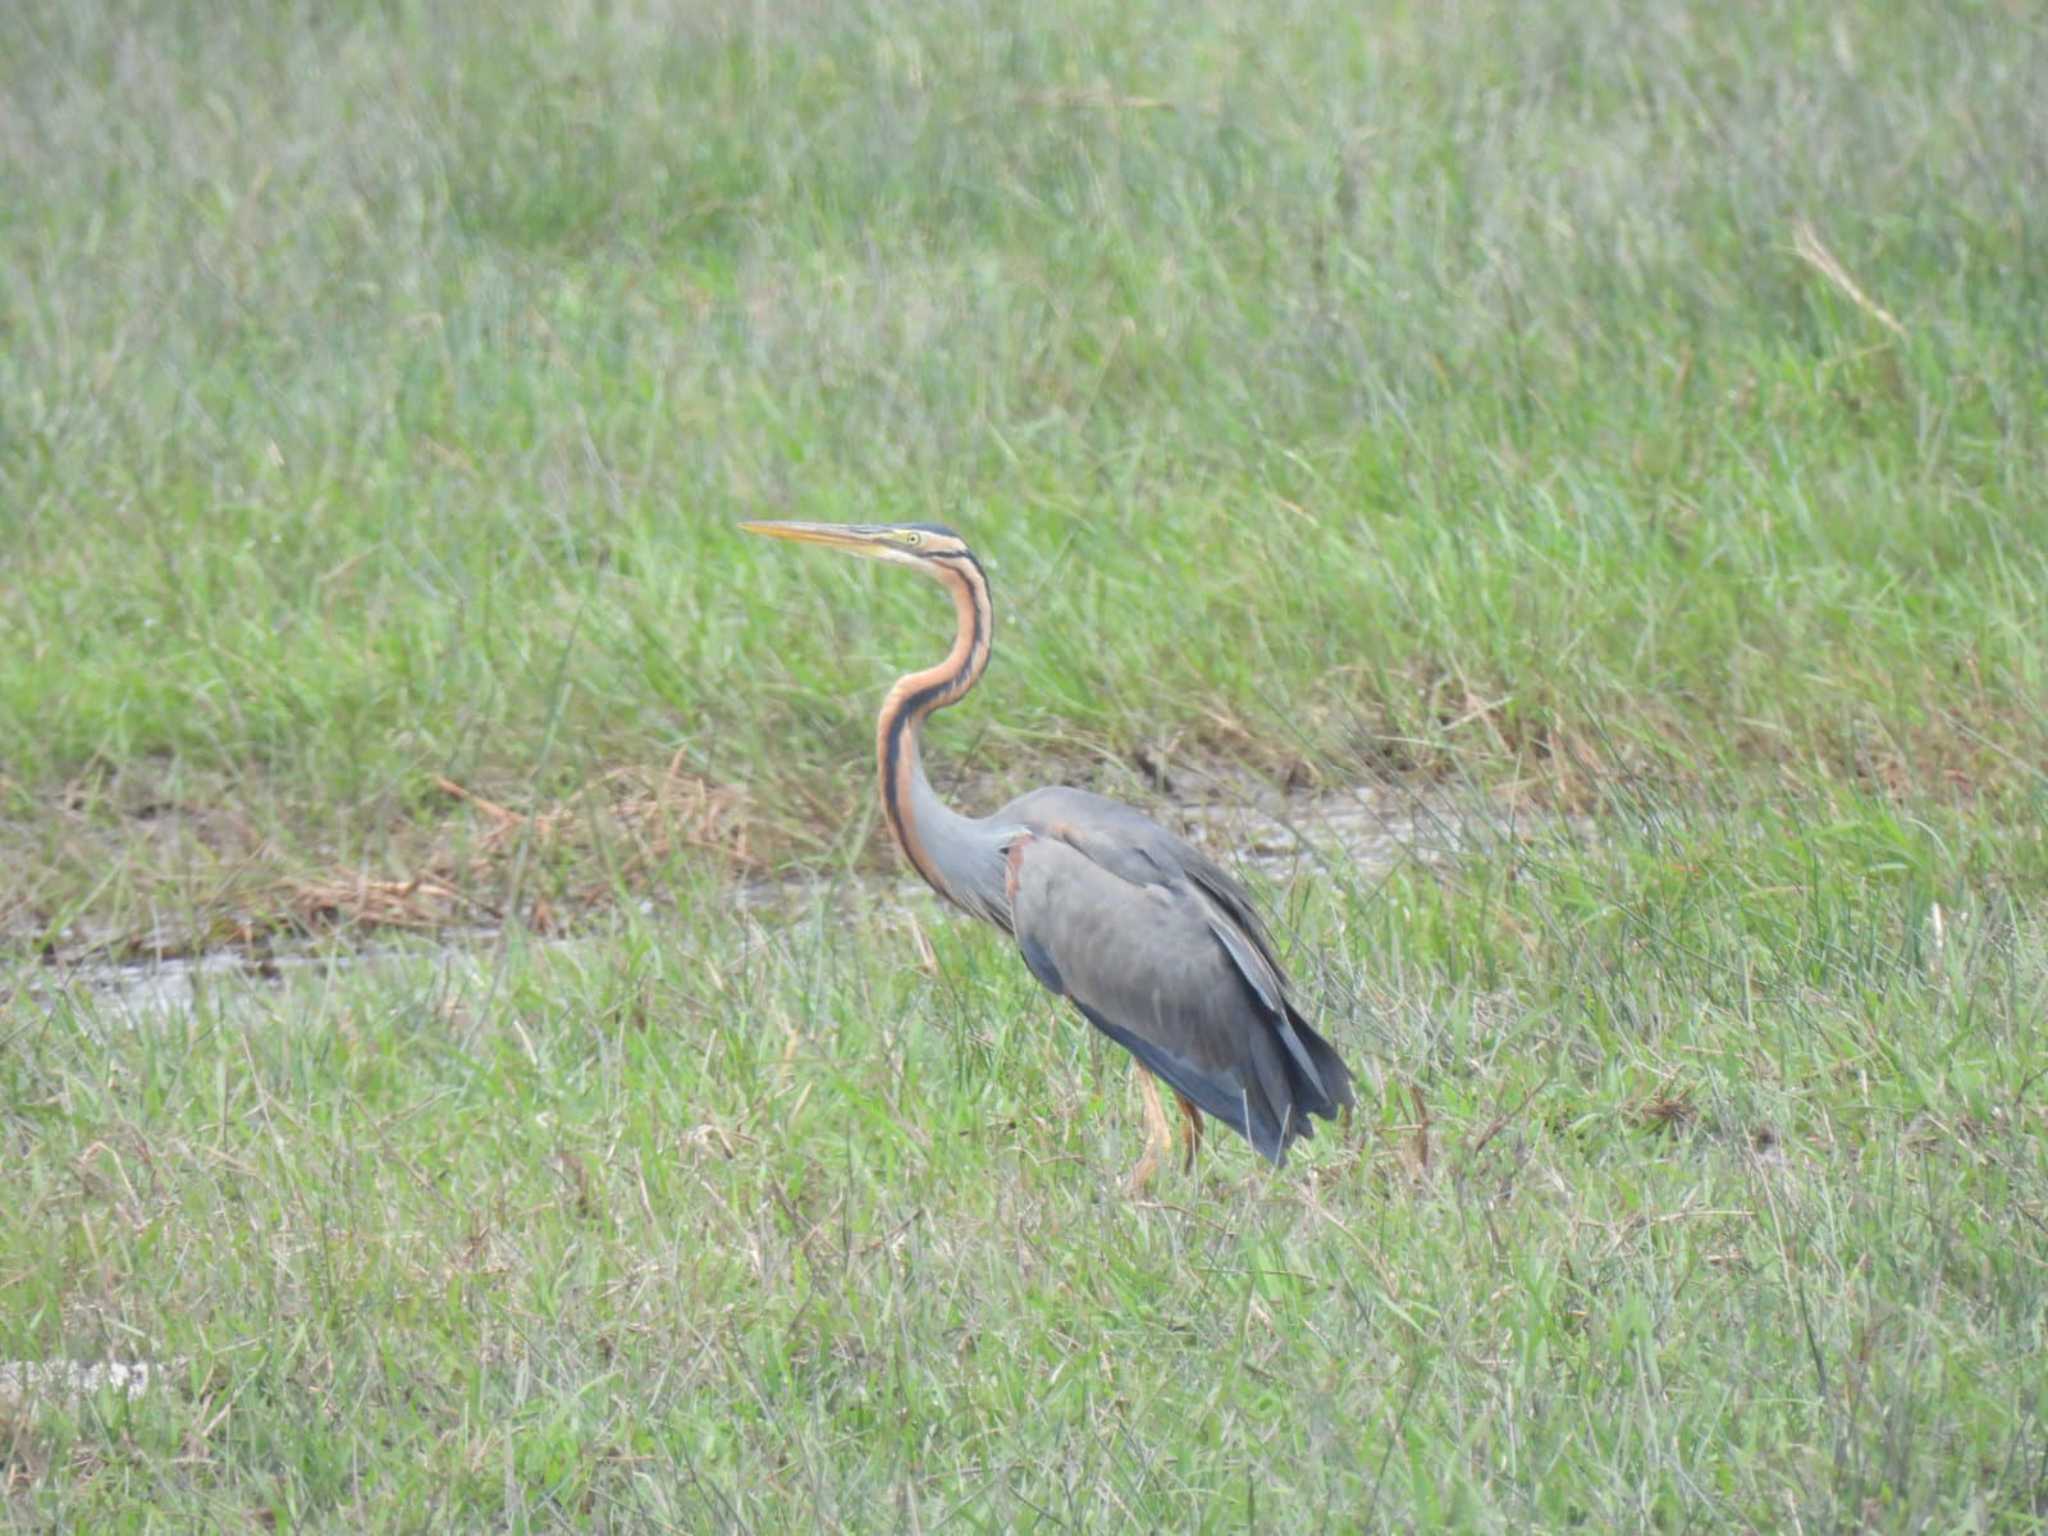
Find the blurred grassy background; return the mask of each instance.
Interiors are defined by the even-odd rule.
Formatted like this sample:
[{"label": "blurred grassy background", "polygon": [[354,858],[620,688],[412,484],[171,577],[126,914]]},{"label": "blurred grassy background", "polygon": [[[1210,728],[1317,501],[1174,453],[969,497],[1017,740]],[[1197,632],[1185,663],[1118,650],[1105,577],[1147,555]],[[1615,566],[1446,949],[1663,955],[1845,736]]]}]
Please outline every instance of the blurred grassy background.
[{"label": "blurred grassy background", "polygon": [[947,620],[930,593],[733,539],[739,516],[950,520],[986,550],[1003,606],[996,672],[936,756],[987,753],[991,794],[1052,775],[1104,779],[1141,747],[1301,781],[1445,775],[1577,793],[1578,771],[2041,801],[2046,303],[2038,195],[2044,41],[2025,7],[1319,6],[21,5],[0,22],[0,729],[15,932],[144,927],[152,909],[263,921],[287,884],[351,870],[404,879],[475,816],[437,777],[534,810],[623,767],[687,773],[699,789],[739,790],[757,854],[852,852],[837,829],[865,808],[870,701],[889,675],[936,652]]}]

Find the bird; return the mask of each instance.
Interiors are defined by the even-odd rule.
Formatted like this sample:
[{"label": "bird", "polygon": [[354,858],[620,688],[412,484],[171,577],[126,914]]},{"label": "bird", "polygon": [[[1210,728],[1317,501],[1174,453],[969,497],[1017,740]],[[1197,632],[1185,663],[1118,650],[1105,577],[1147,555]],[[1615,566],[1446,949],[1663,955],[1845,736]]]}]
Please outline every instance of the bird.
[{"label": "bird", "polygon": [[1266,927],[1243,884],[1189,843],[1129,805],[1082,789],[1058,785],[1029,791],[982,818],[959,813],[938,798],[922,765],[925,722],[975,688],[990,660],[995,616],[986,571],[965,540],[948,526],[926,522],[881,525],[752,520],[739,525],[746,533],[822,546],[920,570],[950,593],[957,619],[953,646],[938,663],[896,679],[875,721],[881,809],[895,842],[914,871],[952,906],[1011,935],[1030,974],[1132,1057],[1144,1108],[1147,1142],[1127,1184],[1133,1196],[1148,1188],[1173,1139],[1154,1079],[1175,1093],[1186,1134],[1182,1170],[1191,1172],[1207,1114],[1237,1132],[1277,1168],[1293,1142],[1313,1134],[1311,1117],[1334,1118],[1354,1103],[1351,1071],[1298,1008]]}]

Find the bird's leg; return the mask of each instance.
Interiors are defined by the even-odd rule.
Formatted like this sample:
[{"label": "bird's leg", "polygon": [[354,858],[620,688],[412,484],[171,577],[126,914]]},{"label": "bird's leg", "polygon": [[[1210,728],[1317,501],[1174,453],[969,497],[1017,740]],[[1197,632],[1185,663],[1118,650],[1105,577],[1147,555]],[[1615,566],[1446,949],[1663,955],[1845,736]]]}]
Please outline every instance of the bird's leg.
[{"label": "bird's leg", "polygon": [[1140,1160],[1130,1177],[1128,1188],[1132,1195],[1142,1192],[1156,1173],[1162,1156],[1171,1149],[1171,1132],[1152,1075],[1134,1059],[1133,1066],[1143,1101],[1147,1133],[1145,1148]]},{"label": "bird's leg", "polygon": [[1176,1093],[1177,1102],[1185,1123],[1186,1136],[1183,1159],[1183,1173],[1191,1173],[1203,1138],[1204,1124],[1200,1109],[1184,1095]]}]

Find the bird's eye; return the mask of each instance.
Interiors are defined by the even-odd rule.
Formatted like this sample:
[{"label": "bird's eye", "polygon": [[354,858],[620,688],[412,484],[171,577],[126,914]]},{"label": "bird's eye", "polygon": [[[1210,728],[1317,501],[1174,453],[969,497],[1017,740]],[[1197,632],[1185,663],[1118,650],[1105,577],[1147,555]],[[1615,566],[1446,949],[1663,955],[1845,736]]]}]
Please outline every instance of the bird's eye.
[{"label": "bird's eye", "polygon": [[912,530],[906,530],[901,535],[903,542],[914,547],[920,545],[923,541],[923,536],[919,532]]}]

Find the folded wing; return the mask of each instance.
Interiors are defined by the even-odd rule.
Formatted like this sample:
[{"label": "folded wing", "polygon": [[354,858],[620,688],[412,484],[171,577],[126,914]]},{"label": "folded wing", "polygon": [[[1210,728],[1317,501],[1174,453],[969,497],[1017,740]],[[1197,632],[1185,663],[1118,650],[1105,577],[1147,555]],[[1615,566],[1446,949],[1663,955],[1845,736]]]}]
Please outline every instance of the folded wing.
[{"label": "folded wing", "polygon": [[1289,1001],[1284,977],[1242,888],[1186,844],[1129,808],[1073,790],[1028,796],[1001,814],[1016,817],[1023,833],[1009,851],[1009,892],[1013,931],[1028,966],[1047,988],[1073,1001],[1086,1018],[1187,1099],[1247,1137],[1260,1153],[1278,1164],[1291,1140],[1312,1134],[1310,1115],[1331,1116],[1353,1099],[1349,1070]]}]

